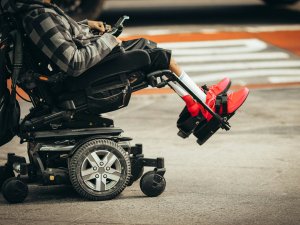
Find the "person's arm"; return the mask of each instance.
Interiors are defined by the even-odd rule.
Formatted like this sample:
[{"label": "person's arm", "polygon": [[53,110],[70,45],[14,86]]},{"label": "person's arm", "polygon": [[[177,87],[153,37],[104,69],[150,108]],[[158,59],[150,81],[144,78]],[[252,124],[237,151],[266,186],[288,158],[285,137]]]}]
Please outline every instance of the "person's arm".
[{"label": "person's arm", "polygon": [[105,56],[109,54],[113,48],[119,44],[119,42],[115,37],[110,34],[106,33],[93,41],[87,40],[84,45],[79,46],[80,42],[76,44],[76,40],[72,37],[70,33],[54,13],[46,12],[35,18],[27,18],[24,22],[25,29],[32,41],[42,50],[45,55],[63,71],[72,76],[78,76],[102,60]]}]

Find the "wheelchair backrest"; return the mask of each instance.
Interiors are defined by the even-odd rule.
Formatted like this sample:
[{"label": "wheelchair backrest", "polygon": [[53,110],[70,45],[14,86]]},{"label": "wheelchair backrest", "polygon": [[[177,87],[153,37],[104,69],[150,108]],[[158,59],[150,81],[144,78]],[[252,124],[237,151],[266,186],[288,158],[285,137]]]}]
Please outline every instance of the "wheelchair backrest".
[{"label": "wheelchair backrest", "polygon": [[[17,44],[15,43],[19,41],[21,42],[17,27],[12,17],[7,14],[1,14],[0,17],[0,71],[0,146],[7,143],[14,137],[17,132],[19,124],[20,116],[20,109],[18,101],[16,99],[16,91],[15,93],[17,76],[21,72],[22,58],[22,51],[17,51],[22,48],[21,43]],[[12,82],[11,91],[8,90],[7,85],[7,80],[12,77]]]}]

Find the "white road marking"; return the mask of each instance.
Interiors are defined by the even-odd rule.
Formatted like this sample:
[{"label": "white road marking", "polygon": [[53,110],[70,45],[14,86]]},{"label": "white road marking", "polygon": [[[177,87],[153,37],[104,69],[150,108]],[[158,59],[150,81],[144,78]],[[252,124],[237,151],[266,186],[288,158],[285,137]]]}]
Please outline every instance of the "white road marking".
[{"label": "white road marking", "polygon": [[[291,76],[295,78],[300,76],[300,62],[299,58],[282,50],[268,44],[258,39],[242,39],[240,40],[229,40],[207,41],[183,42],[163,43],[159,45],[161,48],[171,49],[174,57],[186,72],[190,74],[197,83],[216,81],[221,79],[225,76],[235,79],[235,82],[245,82],[245,78],[265,77],[268,82],[278,82],[279,80],[284,81],[284,76]],[[268,77],[275,77],[278,79],[268,79]]]},{"label": "white road marking", "polygon": [[165,48],[174,50],[175,49],[183,49],[190,48],[193,49],[201,47],[199,48],[215,47],[213,48],[219,47],[244,46],[248,46],[256,48],[258,47],[261,48],[266,48],[267,44],[264,42],[257,39],[240,39],[236,40],[227,40],[207,41],[202,41],[182,42],[175,42],[163,43],[159,44],[159,46]]},{"label": "white road marking", "polygon": [[300,82],[300,77],[298,76],[285,76],[283,77],[270,77],[268,78],[271,83],[280,83],[295,82]]},{"label": "white road marking", "polygon": [[235,71],[230,71],[215,73],[204,74],[199,76],[193,76],[193,80],[196,82],[208,82],[220,80],[225,76],[231,78],[231,79],[242,78],[260,77],[277,76],[284,76],[288,75],[293,76],[299,76],[300,74],[300,68],[298,69],[265,69],[255,70]]},{"label": "white road marking", "polygon": [[168,29],[160,29],[156,30],[150,30],[146,31],[146,35],[162,35],[169,34],[172,32]]},{"label": "white road marking", "polygon": [[223,55],[205,55],[200,57],[190,56],[180,56],[176,57],[176,61],[179,63],[187,63],[202,62],[219,61],[217,62],[224,61],[241,61],[254,60],[263,59],[261,60],[270,59],[287,59],[290,57],[289,54],[282,52],[271,52],[267,53],[261,52],[263,53],[247,53],[243,54]]},{"label": "white road marking", "polygon": [[267,26],[247,27],[244,29],[248,32],[256,33],[257,32],[268,32],[285,31],[295,31],[300,30],[300,25],[287,25],[289,26],[283,25],[275,25],[273,26]]},{"label": "white road marking", "polygon": [[193,72],[214,71],[218,71],[235,70],[249,70],[249,69],[253,70],[265,68],[283,68],[300,67],[300,60],[296,61],[297,60],[293,61],[267,61],[259,62],[261,61],[249,62],[239,62],[225,63],[219,64],[199,65],[192,65],[188,66],[188,65],[183,66],[183,69],[187,72]]}]

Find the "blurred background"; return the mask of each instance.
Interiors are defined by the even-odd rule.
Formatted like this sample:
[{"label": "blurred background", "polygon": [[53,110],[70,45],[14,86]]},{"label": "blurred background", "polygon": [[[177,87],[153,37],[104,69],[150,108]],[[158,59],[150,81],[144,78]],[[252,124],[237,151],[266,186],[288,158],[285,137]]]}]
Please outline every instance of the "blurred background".
[{"label": "blurred background", "polygon": [[[172,49],[174,56],[187,72],[199,82],[211,83],[221,79],[225,74],[233,79],[239,85],[251,84],[280,83],[300,82],[300,63],[297,58],[300,53],[299,41],[300,29],[300,2],[296,0],[189,0],[182,1],[178,0],[110,0],[102,1],[98,0],[80,1],[64,1],[64,8],[78,19],[91,18],[103,20],[110,24],[114,24],[121,15],[129,15],[131,19],[125,24],[126,28],[122,36],[126,39],[138,38],[142,36],[158,42],[161,47]],[[206,41],[200,43],[197,41]]]}]

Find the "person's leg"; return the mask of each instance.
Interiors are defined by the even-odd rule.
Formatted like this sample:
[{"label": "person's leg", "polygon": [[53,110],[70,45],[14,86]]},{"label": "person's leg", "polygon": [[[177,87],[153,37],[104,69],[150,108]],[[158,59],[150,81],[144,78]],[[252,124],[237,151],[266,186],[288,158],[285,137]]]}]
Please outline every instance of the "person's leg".
[{"label": "person's leg", "polygon": [[[171,56],[171,51],[157,47],[156,43],[142,38],[142,39],[133,40],[122,44],[126,51],[127,50],[142,49],[148,52],[151,59],[151,63],[150,68],[148,72],[164,69],[169,69],[177,75],[181,81],[190,90],[203,102],[205,102],[211,109],[215,111],[216,96],[227,91],[230,85],[230,81],[227,77],[217,84],[209,88],[209,91],[206,92],[197,86],[195,82],[185,73]],[[210,119],[211,115],[197,102],[188,94],[186,90],[180,86],[177,82],[169,82],[169,84],[182,98],[185,101],[189,111],[192,116],[197,116],[201,112],[205,118]],[[248,94],[248,89],[244,89],[244,90],[237,93],[228,95],[228,112],[235,110],[241,106],[241,102],[245,100]]]},{"label": "person's leg", "polygon": [[[206,94],[201,88],[200,89],[197,85],[180,67],[174,59],[170,59],[170,65],[169,69],[176,74],[183,83],[203,102],[207,104],[214,112],[215,109],[216,96],[223,92],[227,90],[231,83],[229,79],[227,78],[224,79],[216,85],[212,86]],[[208,112],[198,103],[176,82],[170,82],[170,86],[180,95],[185,102],[188,110],[192,116],[197,116],[201,112],[204,117],[208,120],[212,119],[212,115]],[[243,103],[246,99],[250,91],[246,88],[244,88],[236,92],[234,92],[227,95],[227,100],[228,102],[226,111],[229,113],[232,113],[238,109]]]},{"label": "person's leg", "polygon": [[[196,83],[184,72],[173,58],[171,58],[170,63],[169,69],[180,78],[180,80],[190,88],[201,100],[201,101],[205,102],[206,100],[206,96],[205,91],[198,87]],[[231,84],[231,82],[229,78],[225,78],[218,83],[218,84],[213,85],[208,89],[213,91],[215,95],[218,95],[222,93],[226,93],[228,90]]]},{"label": "person's leg", "polygon": [[184,72],[173,58],[172,57],[170,61],[170,65],[169,69],[176,74],[183,83],[202,101],[205,102],[206,100],[206,95],[203,90],[201,90],[193,80]]}]

